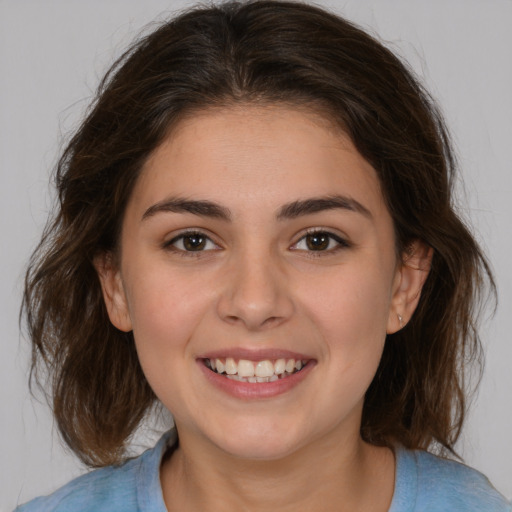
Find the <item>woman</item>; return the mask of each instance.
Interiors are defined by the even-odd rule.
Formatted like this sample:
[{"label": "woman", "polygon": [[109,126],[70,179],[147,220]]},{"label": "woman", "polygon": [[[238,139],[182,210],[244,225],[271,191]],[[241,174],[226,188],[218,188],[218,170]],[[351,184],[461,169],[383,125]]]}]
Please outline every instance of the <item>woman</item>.
[{"label": "woman", "polygon": [[[482,282],[490,274],[483,254],[450,205],[454,163],[444,124],[428,96],[400,62],[374,39],[345,21],[316,8],[288,2],[253,2],[193,10],[167,23],[128,50],[102,82],[96,103],[61,158],[57,178],[60,208],[33,259],[27,277],[24,305],[36,357],[53,371],[53,411],[65,441],[90,466],[108,466],[75,481],[48,498],[39,499],[20,510],[258,510],[271,507],[283,510],[510,510],[510,506],[480,474],[460,464],[429,455],[427,448],[452,453],[464,419],[465,399],[463,363],[479,352],[472,314]],[[176,427],[152,450],[122,465],[127,440],[157,400],[173,414]]]}]

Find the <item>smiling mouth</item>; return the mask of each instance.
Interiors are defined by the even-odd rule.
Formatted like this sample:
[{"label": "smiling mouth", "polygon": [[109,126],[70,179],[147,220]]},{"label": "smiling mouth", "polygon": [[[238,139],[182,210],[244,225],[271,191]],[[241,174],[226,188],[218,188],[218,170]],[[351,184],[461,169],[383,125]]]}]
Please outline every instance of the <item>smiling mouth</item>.
[{"label": "smiling mouth", "polygon": [[233,358],[227,358],[203,359],[205,366],[212,371],[229,379],[242,382],[255,383],[267,383],[286,378],[302,370],[307,364],[309,360],[292,359],[294,358],[285,359],[252,361],[244,359],[237,360]]}]

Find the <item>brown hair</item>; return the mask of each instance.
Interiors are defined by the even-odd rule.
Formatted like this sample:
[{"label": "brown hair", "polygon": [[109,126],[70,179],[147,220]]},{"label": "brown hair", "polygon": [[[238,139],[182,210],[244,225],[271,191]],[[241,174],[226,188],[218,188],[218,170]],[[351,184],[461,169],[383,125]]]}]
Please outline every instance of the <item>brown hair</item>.
[{"label": "brown hair", "polygon": [[156,399],[140,368],[131,333],[120,332],[109,322],[93,260],[100,252],[115,251],[126,202],[145,160],[181,118],[197,110],[241,102],[282,103],[313,108],[343,128],[376,171],[395,226],[398,252],[402,255],[411,241],[419,238],[434,249],[433,263],[417,309],[407,327],[388,337],[379,369],[366,395],[361,426],[362,438],[379,446],[399,442],[410,448],[428,448],[435,444],[452,451],[463,422],[465,407],[464,366],[478,355],[480,346],[473,318],[485,277],[493,284],[485,258],[473,238],[454,211],[451,194],[456,166],[444,122],[432,101],[407,68],[388,49],[354,25],[319,8],[295,2],[257,1],[195,8],[167,22],[133,45],[113,66],[102,81],[91,110],[65,150],[55,171],[59,200],[56,215],[48,225],[27,271],[23,308],[33,346],[33,370],[46,368],[52,393],[54,413],[65,442],[89,465],[97,466],[122,461],[125,444]]}]

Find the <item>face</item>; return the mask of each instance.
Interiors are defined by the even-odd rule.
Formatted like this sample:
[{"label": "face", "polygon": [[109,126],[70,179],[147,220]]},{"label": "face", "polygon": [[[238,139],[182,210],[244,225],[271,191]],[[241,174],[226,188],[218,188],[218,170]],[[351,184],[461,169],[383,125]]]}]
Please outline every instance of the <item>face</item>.
[{"label": "face", "polygon": [[398,329],[398,314],[406,318],[413,305],[415,280],[397,260],[392,220],[384,202],[375,171],[356,150],[349,138],[315,115],[279,107],[249,107],[207,111],[183,121],[147,161],[128,204],[122,228],[120,257],[117,265],[97,264],[111,321],[120,329],[133,331],[140,362],[148,380],[159,399],[173,414],[181,439],[193,439],[228,454],[255,459],[275,459],[320,442],[358,439],[363,399],[378,366],[387,333]]}]

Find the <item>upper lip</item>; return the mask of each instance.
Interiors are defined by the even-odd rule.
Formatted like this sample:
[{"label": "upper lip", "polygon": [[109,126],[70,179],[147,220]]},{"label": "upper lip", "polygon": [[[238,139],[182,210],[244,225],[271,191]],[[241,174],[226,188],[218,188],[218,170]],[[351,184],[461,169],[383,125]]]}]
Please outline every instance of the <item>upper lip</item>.
[{"label": "upper lip", "polygon": [[275,348],[267,349],[250,349],[239,347],[236,348],[232,348],[220,349],[207,352],[198,356],[198,359],[221,359],[229,357],[240,360],[241,359],[254,361],[285,359],[306,360],[315,359],[309,355],[289,350]]}]

